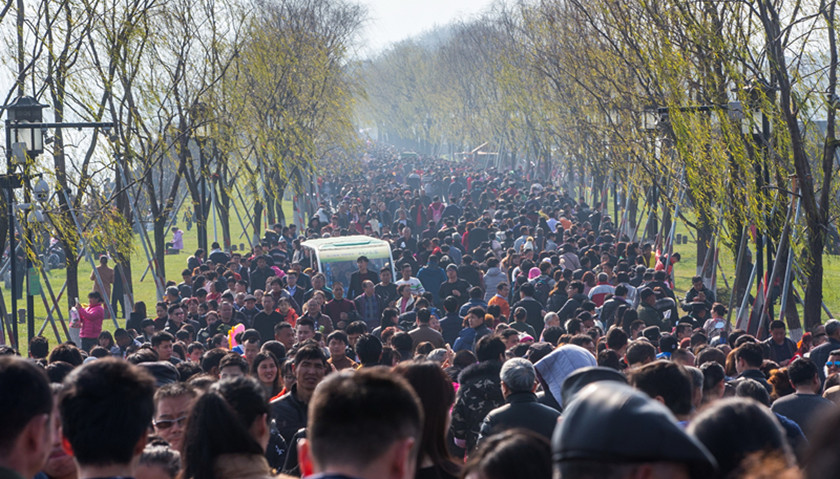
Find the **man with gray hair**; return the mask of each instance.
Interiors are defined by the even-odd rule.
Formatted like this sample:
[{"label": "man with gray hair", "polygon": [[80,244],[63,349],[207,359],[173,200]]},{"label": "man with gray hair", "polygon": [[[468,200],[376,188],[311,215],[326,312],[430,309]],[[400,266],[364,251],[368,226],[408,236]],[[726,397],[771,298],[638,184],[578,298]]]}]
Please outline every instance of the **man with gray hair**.
[{"label": "man with gray hair", "polygon": [[531,362],[522,358],[513,358],[504,363],[500,372],[501,388],[506,404],[489,412],[481,424],[479,439],[479,443],[488,436],[514,428],[523,428],[534,432],[550,440],[560,413],[554,409],[538,402],[535,392],[537,384],[535,369]]}]

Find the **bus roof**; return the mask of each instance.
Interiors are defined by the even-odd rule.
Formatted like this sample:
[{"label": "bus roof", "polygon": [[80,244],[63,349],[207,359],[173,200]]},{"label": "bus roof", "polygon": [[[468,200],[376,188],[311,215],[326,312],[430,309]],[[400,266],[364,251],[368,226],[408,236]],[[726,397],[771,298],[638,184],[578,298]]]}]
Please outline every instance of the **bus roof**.
[{"label": "bus roof", "polygon": [[345,236],[330,238],[322,238],[304,241],[300,245],[319,251],[352,247],[379,246],[385,246],[390,248],[390,244],[386,241],[367,236],[359,235],[353,236]]}]

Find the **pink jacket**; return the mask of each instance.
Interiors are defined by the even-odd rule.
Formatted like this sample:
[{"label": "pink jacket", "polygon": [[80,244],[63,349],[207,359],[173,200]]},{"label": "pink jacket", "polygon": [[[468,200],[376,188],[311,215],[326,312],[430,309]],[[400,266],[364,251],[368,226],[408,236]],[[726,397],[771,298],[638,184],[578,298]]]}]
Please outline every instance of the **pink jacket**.
[{"label": "pink jacket", "polygon": [[104,309],[101,304],[96,306],[82,307],[80,306],[76,309],[78,310],[81,322],[80,338],[98,338],[99,334],[101,333],[104,319]]}]

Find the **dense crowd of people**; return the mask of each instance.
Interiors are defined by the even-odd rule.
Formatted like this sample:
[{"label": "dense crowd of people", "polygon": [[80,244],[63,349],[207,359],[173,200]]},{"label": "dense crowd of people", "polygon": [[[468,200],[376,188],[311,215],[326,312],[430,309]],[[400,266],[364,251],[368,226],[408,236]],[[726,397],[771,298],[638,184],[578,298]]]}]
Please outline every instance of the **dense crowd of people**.
[{"label": "dense crowd of people", "polygon": [[[840,321],[832,320],[793,342],[783,321],[770,321],[766,340],[733,328],[716,294],[697,276],[685,295],[676,295],[672,274],[680,255],[657,254],[653,246],[624,235],[605,211],[549,183],[470,164],[418,158],[406,163],[391,149],[372,149],[359,176],[330,174],[319,179],[322,202],[306,226],[275,224],[251,251],[197,250],[152,312],[144,302],[134,304],[123,328],[103,332],[108,283],[89,294],[73,325],[80,339],[51,346],[43,336],[32,339],[27,360],[3,346],[0,354],[0,478],[263,478],[267,477],[469,479],[550,478],[827,478],[840,476],[837,451],[840,414]],[[378,269],[363,255],[347,284],[330,283],[302,242],[308,239],[366,234],[390,242],[393,261]],[[100,275],[111,278],[107,258],[101,259]]]}]

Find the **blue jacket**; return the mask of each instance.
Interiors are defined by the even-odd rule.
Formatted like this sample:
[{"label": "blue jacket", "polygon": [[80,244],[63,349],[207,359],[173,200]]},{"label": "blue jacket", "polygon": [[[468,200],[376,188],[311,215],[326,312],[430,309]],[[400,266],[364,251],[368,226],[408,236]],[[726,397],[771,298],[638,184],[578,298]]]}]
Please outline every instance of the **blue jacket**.
[{"label": "blue jacket", "polygon": [[436,265],[430,265],[428,264],[419,270],[417,277],[422,284],[424,289],[431,292],[433,296],[433,301],[437,306],[441,301],[438,294],[440,287],[447,279],[446,274],[443,269]]},{"label": "blue jacket", "polygon": [[467,350],[474,351],[475,343],[485,335],[490,334],[490,330],[483,324],[476,329],[470,327],[464,328],[460,333],[453,346],[453,351],[457,352],[463,350]]}]

